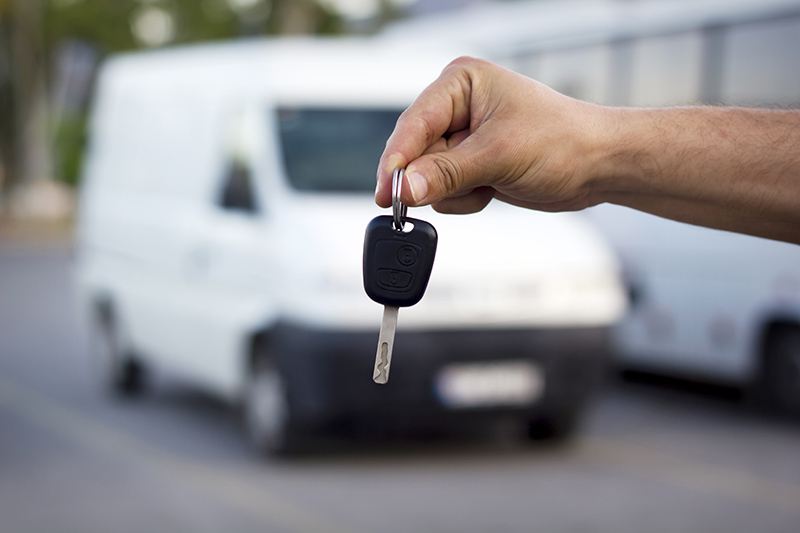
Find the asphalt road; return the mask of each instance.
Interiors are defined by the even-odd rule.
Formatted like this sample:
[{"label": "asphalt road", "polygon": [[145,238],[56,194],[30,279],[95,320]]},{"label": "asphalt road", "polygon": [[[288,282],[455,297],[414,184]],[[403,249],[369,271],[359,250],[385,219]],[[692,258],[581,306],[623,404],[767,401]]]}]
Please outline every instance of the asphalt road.
[{"label": "asphalt road", "polygon": [[93,384],[84,332],[71,290],[72,258],[68,247],[22,248],[0,245],[0,532],[190,531],[231,532],[501,532],[524,531],[565,532],[792,532],[800,530],[800,425],[759,416],[730,396],[633,382],[613,383],[590,412],[579,436],[568,443],[526,445],[482,435],[454,435],[430,439],[405,437],[398,439],[351,438],[333,442],[316,454],[290,461],[258,460],[246,444],[234,409],[167,378],[156,382],[146,396],[131,402],[111,399]]}]

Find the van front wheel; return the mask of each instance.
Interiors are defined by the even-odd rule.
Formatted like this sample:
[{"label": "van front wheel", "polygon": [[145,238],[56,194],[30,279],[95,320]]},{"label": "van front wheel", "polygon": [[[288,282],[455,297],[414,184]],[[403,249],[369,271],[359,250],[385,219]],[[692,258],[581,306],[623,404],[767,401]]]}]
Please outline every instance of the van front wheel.
[{"label": "van front wheel", "polygon": [[132,356],[122,339],[122,331],[120,321],[109,304],[99,306],[93,319],[91,335],[93,362],[100,386],[118,396],[132,396],[142,391],[144,382],[144,369],[141,363]]},{"label": "van front wheel", "polygon": [[554,413],[532,419],[526,419],[526,436],[528,441],[532,442],[546,440],[558,441],[567,440],[576,430],[578,419],[578,410]]},{"label": "van front wheel", "polygon": [[290,453],[295,450],[297,437],[291,415],[287,383],[274,360],[265,354],[259,354],[254,360],[246,389],[244,406],[247,431],[251,442],[259,453],[266,455],[282,455]]}]

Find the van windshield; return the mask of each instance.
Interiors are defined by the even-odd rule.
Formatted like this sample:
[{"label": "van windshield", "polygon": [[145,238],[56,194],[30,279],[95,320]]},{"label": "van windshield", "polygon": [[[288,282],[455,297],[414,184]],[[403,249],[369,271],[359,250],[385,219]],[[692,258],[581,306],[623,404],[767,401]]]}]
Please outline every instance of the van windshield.
[{"label": "van windshield", "polygon": [[294,108],[281,108],[277,114],[285,168],[291,185],[300,191],[345,192],[373,192],[375,187],[375,176],[380,156],[402,110],[368,109]]}]

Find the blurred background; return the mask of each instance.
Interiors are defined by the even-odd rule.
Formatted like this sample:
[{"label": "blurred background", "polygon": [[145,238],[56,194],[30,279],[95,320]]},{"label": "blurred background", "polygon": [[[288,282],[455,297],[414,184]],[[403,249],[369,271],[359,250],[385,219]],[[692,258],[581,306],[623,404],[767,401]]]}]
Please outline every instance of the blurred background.
[{"label": "blurred background", "polygon": [[[485,312],[482,321],[448,324],[463,348],[517,350],[520,325],[486,334],[480,324],[503,323],[503,303],[491,294],[514,292],[515,304],[536,308],[543,290],[563,303],[570,294],[579,302],[559,323],[531,319],[530,333],[570,332],[593,309],[609,305],[607,335],[579,344],[594,355],[603,381],[565,429],[536,423],[521,430],[507,411],[488,411],[481,423],[418,427],[412,414],[375,429],[371,423],[348,425],[310,438],[311,452],[287,456],[256,453],[237,406],[180,375],[152,371],[143,387],[136,366],[99,388],[93,356],[97,339],[79,280],[105,270],[92,267],[85,197],[86,155],[101,66],[117,53],[168,51],[185,45],[254,43],[300,37],[361,37],[366,48],[392,42],[483,56],[577,98],[609,105],[643,106],[721,104],[792,108],[800,106],[800,2],[795,0],[667,1],[639,0],[0,0],[0,531],[532,531],[797,531],[800,507],[800,253],[794,246],[678,224],[606,205],[568,219],[581,235],[534,241],[548,254],[614,270],[614,277],[541,279],[539,285],[473,286]],[[430,380],[446,410],[477,399],[508,400],[503,391],[528,398],[541,378],[549,396],[553,374],[550,364],[522,365],[514,358],[514,378],[493,367],[482,379],[474,367],[447,366]],[[221,205],[235,212],[199,229],[222,241],[240,241],[254,204],[238,189]],[[284,146],[293,138],[303,161],[304,127],[330,118],[295,106],[275,111]],[[433,279],[427,299],[431,310],[442,302],[470,308]],[[575,340],[548,336],[548,343],[529,345],[558,355],[573,351]],[[358,119],[365,140],[384,130],[384,115]],[[228,178],[248,181],[237,144]],[[586,296],[603,279],[612,293],[606,305]],[[442,245],[467,249],[470,241],[443,232]],[[438,338],[408,336],[405,345],[428,347]],[[319,287],[333,295],[345,282],[321,278]],[[399,320],[412,330],[423,320],[404,310]],[[106,299],[99,308],[101,326],[113,322]],[[368,328],[362,339],[371,354],[377,331]],[[444,371],[456,395],[442,401]],[[575,243],[597,255],[569,254]],[[557,227],[556,219],[536,220],[537,227]],[[615,305],[615,290],[624,296],[626,311]],[[201,255],[199,265],[214,268],[213,257]],[[365,193],[348,207],[372,202]],[[285,206],[303,207],[288,194]],[[354,221],[360,233],[370,217]],[[174,344],[192,340],[173,333]],[[231,310],[214,302],[223,316]]]},{"label": "blurred background", "polygon": [[[1,179],[4,210],[50,217],[64,216],[70,209],[70,188],[77,184],[92,85],[97,66],[109,54],[181,44],[269,35],[372,33],[389,21],[407,15],[415,9],[413,0],[246,0],[160,1],[138,0],[123,1],[45,0],[22,1],[6,0],[0,6],[0,26],[2,30],[2,138]],[[43,192],[26,194],[29,187],[40,188]]]}]

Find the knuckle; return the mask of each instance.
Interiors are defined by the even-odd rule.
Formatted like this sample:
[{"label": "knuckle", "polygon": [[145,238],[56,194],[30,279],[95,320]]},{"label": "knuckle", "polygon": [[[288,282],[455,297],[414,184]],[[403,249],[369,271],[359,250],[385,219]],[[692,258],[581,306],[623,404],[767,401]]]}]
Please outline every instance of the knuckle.
[{"label": "knuckle", "polygon": [[433,156],[432,163],[436,170],[436,174],[439,178],[439,185],[443,191],[445,196],[449,196],[460,190],[462,182],[461,172],[457,165],[449,158],[441,156]]},{"label": "knuckle", "polygon": [[468,56],[460,56],[449,63],[442,72],[451,77],[458,79],[472,79],[483,74],[488,69],[490,69],[494,66],[489,62],[485,60]]},{"label": "knuckle", "polygon": [[439,136],[435,128],[430,120],[425,116],[420,116],[419,118],[420,126],[425,136],[425,145],[428,146],[432,145],[436,141]]},{"label": "knuckle", "polygon": [[446,69],[453,68],[459,69],[472,67],[480,64],[481,60],[476,58],[464,55],[456,58],[449,63]]},{"label": "knuckle", "polygon": [[415,136],[423,135],[425,140],[425,145],[428,146],[434,142],[438,136],[432,122],[432,119],[425,114],[411,108],[408,108],[399,115],[398,124],[402,124],[404,131],[413,131]]}]

